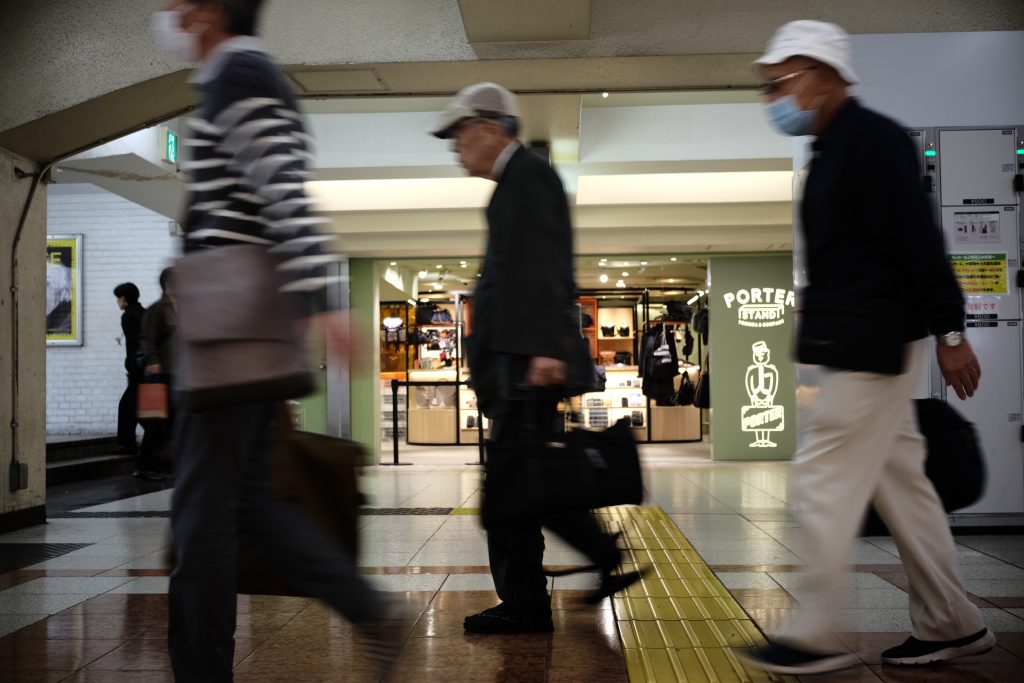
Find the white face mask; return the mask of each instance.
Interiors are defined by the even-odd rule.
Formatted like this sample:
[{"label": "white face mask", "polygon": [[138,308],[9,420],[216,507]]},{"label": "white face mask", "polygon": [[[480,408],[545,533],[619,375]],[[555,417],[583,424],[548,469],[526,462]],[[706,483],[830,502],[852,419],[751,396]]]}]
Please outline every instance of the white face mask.
[{"label": "white face mask", "polygon": [[[189,10],[192,6],[186,5],[172,10],[157,11],[153,14],[151,22],[152,31],[163,49],[168,53],[178,59],[187,62],[198,62],[200,57],[198,39],[199,33],[194,30],[186,31],[181,29],[181,19],[183,14]],[[203,27],[199,25],[200,33]]]}]

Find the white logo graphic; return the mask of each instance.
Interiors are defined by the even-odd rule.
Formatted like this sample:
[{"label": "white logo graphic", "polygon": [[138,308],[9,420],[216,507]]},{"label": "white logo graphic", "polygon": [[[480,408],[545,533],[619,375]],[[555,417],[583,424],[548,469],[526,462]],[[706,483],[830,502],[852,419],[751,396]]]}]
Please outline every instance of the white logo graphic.
[{"label": "white logo graphic", "polygon": [[771,432],[784,431],[784,407],[773,405],[779,382],[779,374],[777,368],[770,363],[770,351],[765,341],[758,341],[752,345],[753,365],[748,366],[745,378],[745,387],[751,404],[741,407],[741,418],[742,432],[755,432],[755,440],[749,446],[774,448],[778,445],[770,440]]},{"label": "white logo graphic", "polygon": [[725,293],[723,298],[727,308],[732,309],[734,303],[738,303],[738,322],[739,326],[757,328],[775,327],[784,324],[785,310],[787,306],[792,307],[795,303],[795,295],[793,291],[781,288],[753,288],[739,290],[734,293]]}]

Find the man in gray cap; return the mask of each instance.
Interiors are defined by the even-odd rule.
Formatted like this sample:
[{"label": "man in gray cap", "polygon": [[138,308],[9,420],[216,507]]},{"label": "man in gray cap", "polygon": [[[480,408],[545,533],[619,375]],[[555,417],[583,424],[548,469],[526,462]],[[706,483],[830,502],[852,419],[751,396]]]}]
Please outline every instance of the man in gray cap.
[{"label": "man in gray cap", "polygon": [[922,189],[921,175],[909,137],[897,123],[864,107],[847,90],[856,81],[847,34],[836,25],[815,21],[793,21],[778,29],[758,64],[768,118],[783,133],[795,136],[814,135],[814,153],[800,206],[800,222],[806,243],[807,288],[803,292],[797,351],[799,362],[819,366],[820,383],[815,405],[809,409],[794,462],[793,487],[805,542],[807,593],[793,622],[770,646],[746,656],[747,662],[776,673],[817,674],[859,664],[853,653],[829,651],[846,562],[869,503],[873,503],[896,541],[908,578],[912,637],[881,654],[886,664],[923,665],[992,650],[996,640],[960,584],[955,547],[940,499],[924,473],[925,447],[917,426],[912,398],[923,367],[929,332],[936,336],[938,362],[943,375],[962,400],[975,393],[981,368],[964,335],[964,302]]},{"label": "man in gray cap", "polygon": [[[613,573],[621,559],[614,536],[603,533],[588,510],[546,518],[514,518],[488,512],[510,501],[496,496],[521,461],[523,449],[531,447],[522,436],[531,430],[539,442],[550,430],[557,416],[557,404],[572,373],[570,361],[580,335],[573,266],[572,232],[568,204],[560,178],[548,162],[523,148],[518,141],[519,109],[514,94],[498,84],[480,83],[461,90],[441,117],[431,134],[453,141],[453,150],[469,175],[494,180],[497,184],[487,209],[488,237],[483,269],[473,299],[473,333],[467,343],[467,356],[480,410],[492,420],[482,520],[488,532],[488,549],[492,576],[501,604],[465,618],[465,630],[478,633],[523,633],[551,631],[553,627],[547,583],[542,566],[544,539],[541,529],[545,525],[591,559],[602,572],[600,586],[587,599],[593,603],[629,586],[641,577],[637,572]],[[518,490],[503,495],[518,496]]]}]

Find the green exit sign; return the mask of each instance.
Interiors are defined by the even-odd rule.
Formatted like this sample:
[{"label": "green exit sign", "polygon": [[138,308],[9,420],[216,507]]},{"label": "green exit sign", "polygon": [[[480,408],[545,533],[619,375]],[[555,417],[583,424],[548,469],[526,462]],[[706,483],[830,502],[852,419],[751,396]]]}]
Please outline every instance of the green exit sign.
[{"label": "green exit sign", "polygon": [[163,155],[163,159],[169,163],[173,164],[177,164],[178,160],[178,135],[173,131],[168,128],[163,129],[164,136]]}]

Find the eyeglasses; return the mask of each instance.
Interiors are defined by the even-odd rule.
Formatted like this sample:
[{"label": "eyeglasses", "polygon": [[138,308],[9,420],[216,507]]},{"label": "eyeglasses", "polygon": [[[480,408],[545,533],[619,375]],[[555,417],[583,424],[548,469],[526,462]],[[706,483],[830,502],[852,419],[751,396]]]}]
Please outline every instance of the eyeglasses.
[{"label": "eyeglasses", "polygon": [[775,95],[782,90],[784,84],[788,81],[808,71],[818,68],[814,66],[809,66],[794,72],[769,81],[766,81],[760,84],[759,89],[762,95],[769,96]]}]

